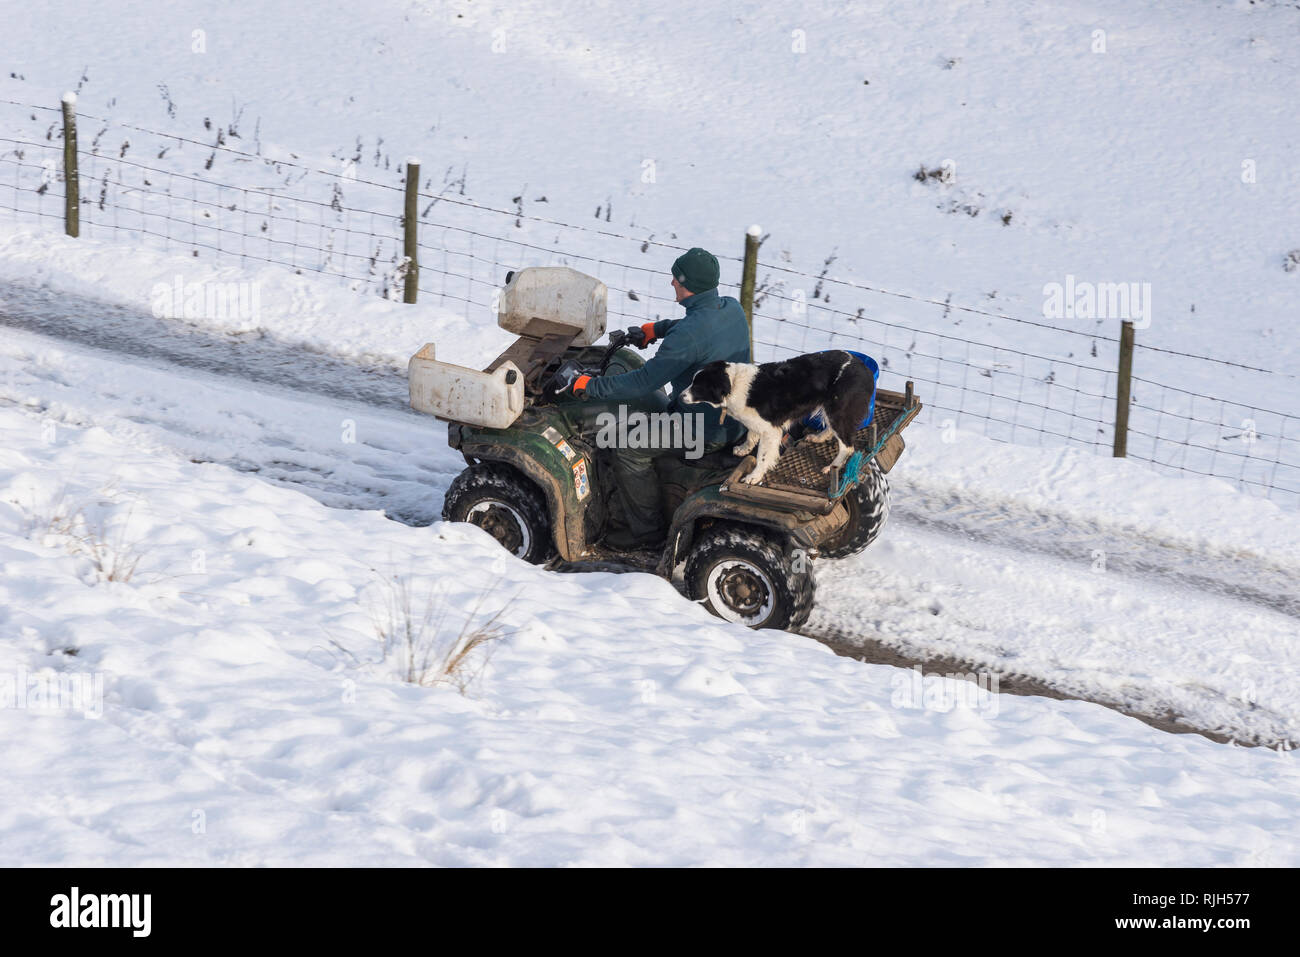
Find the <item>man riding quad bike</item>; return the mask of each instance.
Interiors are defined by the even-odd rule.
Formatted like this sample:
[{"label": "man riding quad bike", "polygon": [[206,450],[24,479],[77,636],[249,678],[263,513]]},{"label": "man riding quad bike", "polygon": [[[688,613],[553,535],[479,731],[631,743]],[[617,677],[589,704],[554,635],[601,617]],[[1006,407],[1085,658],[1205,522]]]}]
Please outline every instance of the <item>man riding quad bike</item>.
[{"label": "man riding quad bike", "polygon": [[654,341],[663,341],[657,353],[640,368],[614,375],[580,375],[566,385],[573,395],[585,400],[646,402],[669,382],[673,388],[667,411],[694,418],[702,428],[703,449],[689,449],[683,441],[668,449],[642,448],[621,444],[613,450],[616,478],[615,492],[622,507],[624,526],[614,528],[604,538],[604,544],[614,549],[663,546],[666,523],[660,507],[660,489],[653,461],[664,455],[685,455],[692,451],[706,455],[734,447],[745,430],[735,419],[720,422],[717,414],[704,404],[684,404],[679,400],[698,370],[712,361],[748,362],[749,358],[749,329],[746,314],[737,299],[718,295],[719,262],[712,254],[699,247],[688,250],[673,263],[671,283],[677,302],[685,308],[685,316],[628,328],[625,339],[643,350]]},{"label": "man riding quad bike", "polygon": [[[468,463],[446,491],[443,518],[477,524],[520,559],[564,570],[645,571],[671,580],[684,562],[682,589],[722,618],[754,627],[796,628],[808,618],[814,598],[813,558],[839,558],[862,551],[878,536],[888,514],[887,472],[904,448],[900,432],[921,409],[909,386],[904,394],[877,390],[873,420],[856,434],[857,453],[844,469],[821,474],[833,455],[826,444],[807,440],[792,443],[760,485],[739,482],[754,463],[730,452],[743,431],[705,405],[700,416],[673,403],[662,387],[671,382],[675,396],[689,386],[695,367],[717,359],[748,360],[748,326],[738,302],[716,294],[717,261],[702,250],[692,250],[674,264],[673,284],[687,316],[612,333],[603,347],[606,290],[602,282],[565,267],[533,267],[510,274],[500,297],[498,324],[519,338],[482,372],[437,361],[434,344],[426,344],[410,361],[411,406],[448,422],[448,441]],[[662,339],[658,354],[646,362],[629,345],[645,347]]]}]

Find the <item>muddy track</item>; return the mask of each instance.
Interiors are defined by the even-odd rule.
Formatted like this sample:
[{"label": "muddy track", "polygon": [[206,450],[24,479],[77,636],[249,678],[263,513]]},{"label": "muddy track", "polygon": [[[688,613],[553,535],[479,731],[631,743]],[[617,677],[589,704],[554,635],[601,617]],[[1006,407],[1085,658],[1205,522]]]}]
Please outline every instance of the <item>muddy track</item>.
[{"label": "muddy track", "polygon": [[[800,630],[800,634],[824,644],[838,655],[871,664],[883,664],[905,669],[920,668],[923,675],[966,675],[997,676],[997,693],[1051,698],[1057,700],[1077,700],[1101,705],[1143,722],[1159,730],[1175,734],[1197,734],[1217,743],[1288,750],[1300,748],[1300,742],[1288,738],[1243,736],[1229,729],[1211,729],[1198,726],[1171,708],[1138,710],[1121,701],[1095,692],[1087,694],[1073,693],[1039,677],[1001,670],[997,665],[938,654],[913,655],[891,646],[878,638],[856,633],[821,628]],[[1285,719],[1275,714],[1275,720],[1280,723]]]}]

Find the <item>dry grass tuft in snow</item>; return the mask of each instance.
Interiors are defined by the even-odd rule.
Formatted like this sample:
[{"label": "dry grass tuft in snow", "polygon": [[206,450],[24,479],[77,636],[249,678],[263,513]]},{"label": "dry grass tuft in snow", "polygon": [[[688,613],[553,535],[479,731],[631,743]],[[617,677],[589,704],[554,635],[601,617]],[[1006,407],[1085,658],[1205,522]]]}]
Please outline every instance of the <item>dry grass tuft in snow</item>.
[{"label": "dry grass tuft in snow", "polygon": [[73,555],[88,558],[98,581],[126,583],[130,582],[143,555],[140,542],[128,534],[135,503],[127,504],[124,509],[113,500],[117,490],[106,487],[95,501],[77,502],[70,499],[66,488],[52,495],[45,506],[30,506],[29,533],[46,545],[60,545]]},{"label": "dry grass tuft in snow", "polygon": [[380,594],[371,607],[376,637],[381,644],[384,661],[397,666],[404,681],[426,687],[449,684],[463,694],[481,677],[490,660],[494,645],[515,632],[507,629],[503,619],[515,598],[500,596],[500,578],[490,583],[477,594],[467,608],[454,608],[445,587],[430,585],[422,589],[413,575],[389,574],[380,580]]}]

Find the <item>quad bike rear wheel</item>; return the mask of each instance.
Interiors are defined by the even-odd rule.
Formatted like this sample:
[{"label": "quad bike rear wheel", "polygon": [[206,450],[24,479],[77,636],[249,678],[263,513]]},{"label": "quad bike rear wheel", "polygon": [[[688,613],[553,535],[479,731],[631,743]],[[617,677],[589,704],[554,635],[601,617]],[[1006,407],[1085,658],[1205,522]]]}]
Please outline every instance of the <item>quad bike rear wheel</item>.
[{"label": "quad bike rear wheel", "polygon": [[822,557],[836,559],[860,553],[875,541],[886,524],[890,511],[890,489],[886,476],[873,460],[862,472],[859,482],[845,494],[843,501],[849,515],[849,519],[843,530],[833,537],[820,544],[818,550]]},{"label": "quad bike rear wheel", "polygon": [[481,463],[469,467],[454,479],[446,493],[442,513],[444,520],[472,523],[485,530],[515,556],[533,564],[542,564],[554,553],[548,509],[541,490],[515,468],[499,463]]},{"label": "quad bike rear wheel", "polygon": [[777,534],[750,527],[723,524],[707,529],[696,541],[686,562],[685,581],[688,597],[701,603],[718,617],[754,628],[794,629],[803,624],[811,613],[815,589],[810,560],[801,553],[792,552]]}]

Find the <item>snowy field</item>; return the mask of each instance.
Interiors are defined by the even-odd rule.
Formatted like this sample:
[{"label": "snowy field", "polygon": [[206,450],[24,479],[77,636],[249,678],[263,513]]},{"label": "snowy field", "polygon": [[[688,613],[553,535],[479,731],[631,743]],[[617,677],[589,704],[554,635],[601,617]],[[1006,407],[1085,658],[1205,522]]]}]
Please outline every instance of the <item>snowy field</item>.
[{"label": "snowy field", "polygon": [[[1256,414],[1264,447],[1285,449],[1289,431],[1257,410],[1299,414],[1294,319],[1300,273],[1283,269],[1296,232],[1300,12],[1285,3],[813,4],[796,12],[751,2],[718,6],[380,1],[359,27],[354,6],[287,4],[101,5],[61,0],[6,20],[0,99],[54,107],[66,88],[79,91],[81,148],[95,144],[80,240],[60,235],[61,191],[26,188],[61,144],[45,137],[55,115],[0,103],[0,283],[0,725],[10,772],[0,779],[0,864],[363,864],[1298,865],[1300,714],[1300,508],[1216,480],[1108,458],[1115,322],[1043,318],[1043,285],[1079,279],[1152,284],[1154,311],[1138,343],[1264,367],[1264,373],[1139,350],[1137,375],[1223,402],[1202,426],[1218,450]],[[670,314],[666,269],[679,245],[738,255],[745,225],[764,226],[759,355],[854,343],[891,360],[882,386],[913,377],[928,408],[895,472],[893,525],[863,557],[818,566],[818,607],[804,634],[754,633],[718,621],[653,576],[555,575],[511,559],[474,527],[437,522],[445,488],[463,465],[439,424],[406,408],[405,360],[427,340],[447,359],[478,367],[508,342],[486,308],[507,267],[564,260],[606,278],[619,322]],[[467,682],[411,684],[402,648],[380,639],[397,580],[446,627],[501,633],[472,656]],[[392,302],[393,223],[328,211],[341,175],[344,206],[376,203],[399,214],[402,161],[421,156],[427,191],[420,304]],[[1034,680],[1078,701],[984,693],[977,686],[836,656],[807,635]],[[254,314],[156,318],[158,292],[175,283],[256,290]],[[248,199],[214,183],[279,197],[281,217],[258,248]],[[281,231],[314,208],[324,255]],[[218,211],[200,221],[177,197],[211,187]],[[1091,410],[1058,389],[1068,375],[1104,393]],[[1251,746],[1162,731],[1111,708]],[[136,229],[175,200],[170,236]],[[962,305],[1064,327],[1064,334],[959,309]],[[1000,434],[1005,425],[1064,428],[1067,438]],[[1010,367],[1007,349],[1043,356],[1046,366]],[[952,181],[912,179],[951,159]]]},{"label": "snowy field", "polygon": [[[652,576],[554,575],[504,557],[488,536],[466,525],[407,528],[372,512],[341,511],[235,471],[125,444],[100,428],[59,428],[52,443],[39,417],[5,409],[1,533],[4,673],[27,673],[47,695],[26,708],[0,709],[7,759],[0,813],[3,864],[840,864],[1298,864],[1293,823],[1300,772],[1291,753],[1226,747],[1194,735],[1172,736],[1093,704],[972,693],[969,682],[922,682],[903,669],[861,665],[796,636],[726,627]],[[468,694],[404,684],[399,662],[383,660],[372,629],[385,575],[406,575],[458,614],[489,589],[484,615],[500,606],[510,632]],[[131,582],[108,582],[45,521],[64,505],[79,508],[116,548],[141,552]],[[73,675],[105,675],[101,697],[53,699]]]}]

